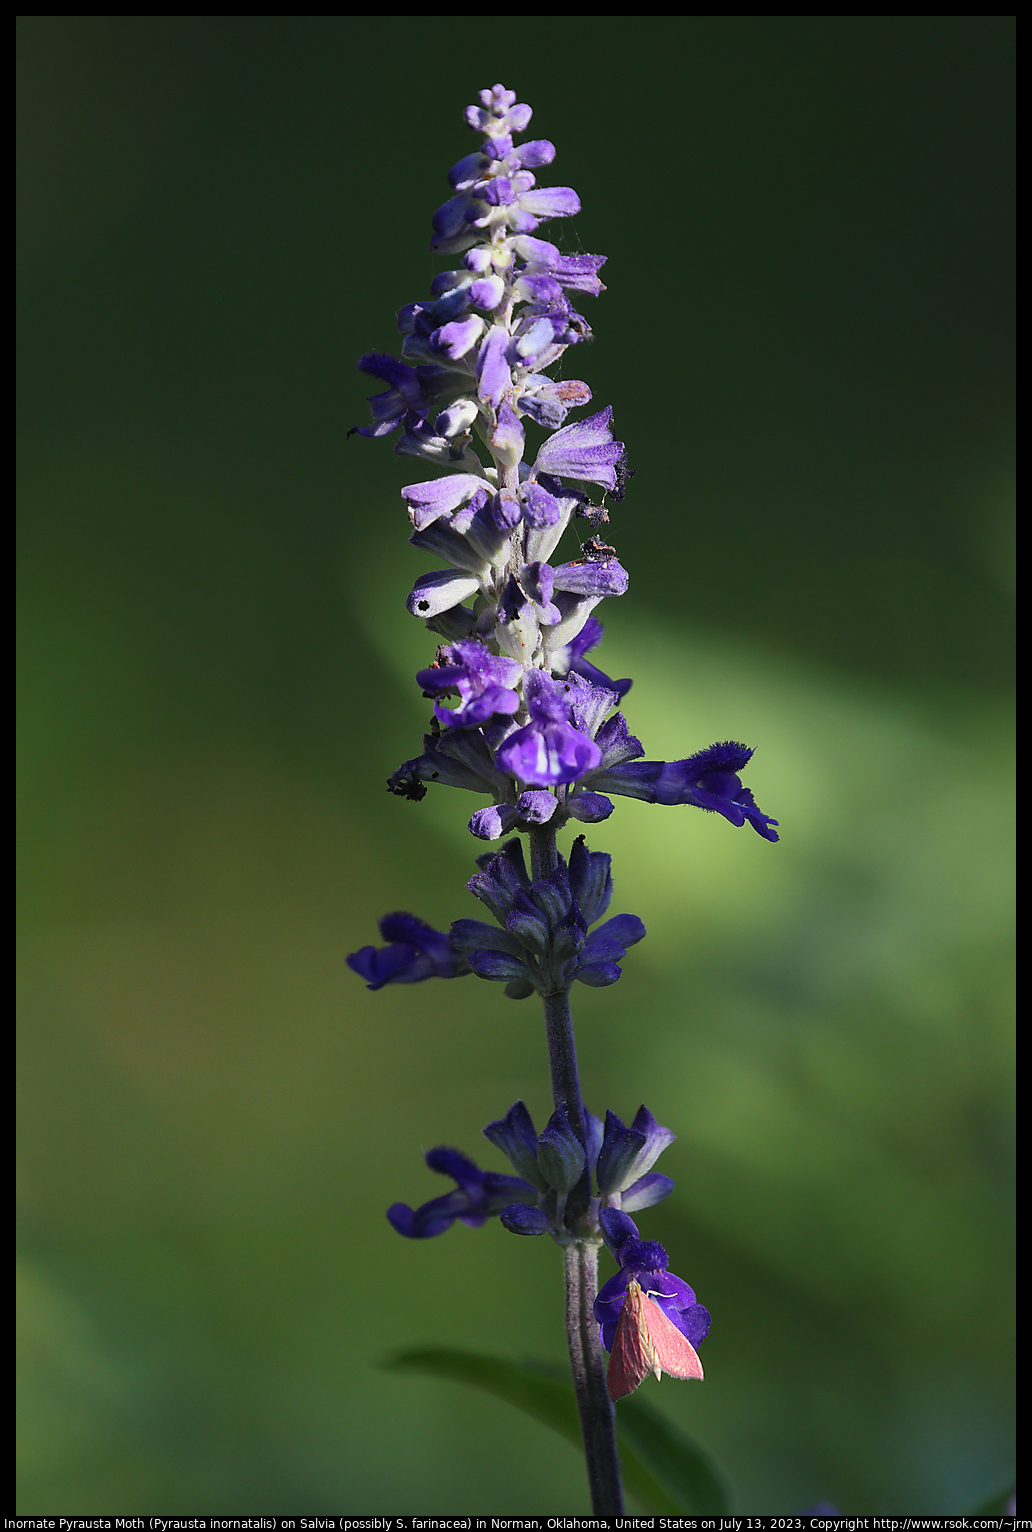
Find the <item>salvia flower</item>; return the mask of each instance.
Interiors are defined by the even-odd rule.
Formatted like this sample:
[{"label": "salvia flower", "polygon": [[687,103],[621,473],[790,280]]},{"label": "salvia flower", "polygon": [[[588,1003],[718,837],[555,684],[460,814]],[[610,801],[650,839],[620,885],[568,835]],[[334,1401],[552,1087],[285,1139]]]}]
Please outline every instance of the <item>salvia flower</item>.
[{"label": "salvia flower", "polygon": [[505,1206],[525,1201],[536,1202],[535,1189],[520,1178],[481,1171],[472,1161],[455,1149],[440,1147],[427,1152],[424,1159],[430,1169],[452,1178],[456,1183],[455,1190],[414,1209],[398,1202],[388,1209],[387,1217],[395,1231],[409,1238],[429,1238],[443,1233],[457,1220],[471,1227],[479,1227]]},{"label": "salvia flower", "polygon": [[383,948],[367,946],[348,956],[347,964],[366,981],[369,990],[377,990],[389,983],[415,983],[431,977],[451,978],[470,972],[469,965],[455,947],[446,933],[439,932],[407,913],[399,912],[383,917],[379,923],[381,934],[390,945]]},{"label": "salvia flower", "polygon": [[388,947],[367,946],[348,956],[347,963],[374,991],[389,983],[413,983],[432,978],[451,978],[472,972],[485,979],[504,982],[510,998],[525,998],[534,992],[553,995],[566,992],[575,981],[599,988],[617,982],[627,949],[645,937],[645,928],[638,916],[623,913],[596,924],[607,912],[612,896],[609,854],[589,852],[583,837],[575,839],[568,864],[560,855],[555,872],[540,880],[530,879],[520,840],[512,840],[499,852],[478,858],[478,869],[466,886],[486,906],[498,924],[471,919],[457,919],[446,934],[406,913],[384,916],[379,925]]},{"label": "salvia flower", "polygon": [[[605,1220],[612,1211],[624,1222],[613,1226],[618,1232],[635,1227],[620,1209],[632,1206],[636,1211],[656,1204],[674,1188],[671,1179],[647,1171],[675,1135],[659,1125],[643,1105],[629,1130],[612,1111],[607,1113],[605,1123],[589,1112],[581,1128],[574,1128],[564,1106],[557,1107],[539,1136],[524,1101],[516,1101],[504,1118],[485,1126],[484,1136],[504,1153],[517,1175],[511,1176],[482,1171],[456,1148],[436,1148],[425,1155],[427,1166],[455,1180],[457,1189],[414,1209],[397,1202],[386,1213],[396,1231],[408,1238],[430,1238],[445,1232],[456,1220],[477,1228],[495,1214],[509,1231],[523,1236],[548,1234],[561,1245],[575,1237],[608,1238]],[[569,1195],[580,1186],[586,1192],[568,1216]]]},{"label": "salvia flower", "polygon": [[754,752],[742,744],[729,741],[715,744],[687,759],[674,762],[633,761],[621,763],[603,771],[593,779],[592,787],[603,787],[608,791],[661,804],[688,804],[719,813],[739,828],[748,820],[756,832],[772,842],[779,839],[773,828],[778,823],[759,810],[749,789],[743,787],[739,774]]},{"label": "salvia flower", "polygon": [[637,1388],[650,1371],[659,1379],[664,1371],[675,1377],[703,1379],[703,1371],[696,1350],[710,1330],[709,1310],[697,1302],[693,1288],[668,1270],[668,1254],[660,1243],[642,1240],[635,1224],[624,1212],[605,1208],[599,1216],[605,1242],[621,1269],[603,1285],[594,1303],[594,1315],[599,1324],[601,1343],[610,1354],[607,1382],[611,1399],[617,1400]]},{"label": "salvia flower", "polygon": [[516,661],[493,655],[478,641],[468,640],[439,648],[437,659],[432,667],[418,673],[417,679],[429,695],[458,692],[461,705],[455,709],[436,703],[434,711],[439,722],[454,727],[470,728],[487,723],[496,715],[513,715],[519,707],[519,695],[512,688],[522,677],[522,669]]},{"label": "salvia flower", "polygon": [[374,423],[360,434],[379,436],[399,431],[397,451],[430,464],[435,475],[401,490],[412,528],[410,541],[443,563],[415,581],[406,607],[446,642],[416,681],[434,701],[435,732],[425,737],[423,754],[401,766],[389,779],[390,791],[417,801],[431,782],[486,794],[491,802],[468,821],[472,834],[489,840],[549,823],[556,831],[571,818],[595,824],[613,811],[611,793],[666,804],[694,804],[775,841],[774,821],[761,812],[738,776],[752,752],[742,744],[719,744],[679,762],[650,762],[615,710],[631,681],[613,681],[584,658],[603,636],[593,612],[604,598],[624,594],[629,579],[613,548],[593,534],[561,562],[553,556],[571,521],[581,517],[596,532],[610,514],[587,498],[599,489],[619,501],[629,477],[624,446],[614,435],[609,405],[573,422],[566,415],[592,398],[586,383],[551,375],[567,349],[591,337],[590,325],[572,306],[570,295],[600,296],[603,255],[566,255],[536,232],[545,221],[576,215],[581,203],[572,188],[538,186],[535,172],[552,164],[556,150],[546,139],[517,143],[533,113],[512,91],[495,84],[464,115],[482,143],[448,172],[452,194],[434,216],[432,250],[460,258],[459,265],[434,277],[429,298],[401,308],[402,360],[371,352],[358,365],[388,387],[370,400]]},{"label": "salvia flower", "polygon": [[[574,982],[603,987],[618,980],[627,950],[646,934],[635,914],[611,915],[611,859],[577,836],[564,859],[554,837],[570,820],[595,825],[613,812],[613,796],[703,809],[775,842],[777,821],[762,813],[741,777],[753,750],[727,740],[675,761],[650,761],[620,709],[631,686],[588,661],[604,635],[595,610],[628,589],[628,575],[610,542],[608,498],[622,502],[631,475],[610,406],[596,407],[587,383],[563,376],[565,351],[591,339],[591,326],[574,305],[602,294],[603,255],[566,254],[539,234],[544,223],[578,214],[580,199],[571,187],[538,185],[538,173],[553,163],[556,149],[544,138],[517,142],[530,125],[531,108],[498,83],[464,113],[479,142],[448,171],[449,195],[433,216],[431,250],[449,260],[424,297],[398,310],[401,358],[370,352],[358,366],[384,387],[370,398],[372,422],[360,435],[395,437],[395,451],[420,463],[401,492],[412,543],[432,566],[413,583],[405,604],[436,638],[436,654],[414,677],[433,710],[420,753],[391,773],[388,791],[417,802],[432,784],[464,789],[483,798],[467,822],[475,838],[506,843],[481,856],[467,885],[491,919],[458,919],[444,933],[403,912],[379,922],[386,947],[364,947],[347,960],[371,988],[467,974],[503,984],[510,998],[544,997],[555,1108],[540,1134],[522,1100],[483,1130],[516,1174],[485,1172],[458,1150],[439,1146],[425,1156],[428,1167],[454,1181],[454,1189],[416,1208],[396,1202],[386,1217],[408,1239],[434,1238],[459,1221],[476,1228],[494,1217],[512,1234],[551,1237],[567,1250],[568,1325],[596,1509],[622,1511],[610,1412],[595,1410],[601,1380],[599,1348],[580,1346],[590,1326],[595,1253],[603,1240],[620,1268],[595,1297],[592,1312],[609,1359],[607,1385],[614,1401],[635,1390],[648,1374],[702,1379],[697,1348],[709,1333],[709,1315],[685,1281],[671,1272],[664,1246],[642,1238],[631,1216],[667,1197],[674,1183],[654,1167],[674,1136],[642,1105],[628,1125],[610,1110],[603,1120],[584,1110],[578,1077],[568,996]],[[529,871],[519,832],[530,837]]]},{"label": "salvia flower", "polygon": [[576,838],[568,865],[561,856],[553,874],[533,882],[527,872],[520,840],[510,841],[499,853],[478,858],[479,870],[467,885],[495,917],[496,926],[477,920],[454,921],[449,938],[454,950],[464,953],[471,969],[482,978],[505,982],[511,998],[524,998],[533,992],[555,995],[567,991],[575,980],[597,988],[617,981],[627,948],[645,937],[645,927],[636,915],[616,915],[589,933],[589,929],[608,909],[612,892],[609,854],[589,852],[582,837]]},{"label": "salvia flower", "polygon": [[[515,1170],[544,1192],[561,1189],[558,1180],[547,1172],[560,1145],[574,1167],[596,1181],[595,1207],[638,1211],[654,1205],[671,1193],[674,1183],[670,1178],[649,1170],[676,1135],[658,1124],[644,1105],[640,1108],[629,1130],[613,1112],[607,1112],[605,1122],[586,1112],[583,1141],[573,1131],[564,1110],[558,1109],[539,1139],[525,1104],[518,1100],[505,1118],[484,1128],[484,1134],[504,1152]],[[545,1228],[517,1228],[513,1232],[546,1232]],[[504,1212],[501,1220],[509,1227],[508,1210]],[[572,1177],[563,1189],[569,1191],[575,1182]]]}]

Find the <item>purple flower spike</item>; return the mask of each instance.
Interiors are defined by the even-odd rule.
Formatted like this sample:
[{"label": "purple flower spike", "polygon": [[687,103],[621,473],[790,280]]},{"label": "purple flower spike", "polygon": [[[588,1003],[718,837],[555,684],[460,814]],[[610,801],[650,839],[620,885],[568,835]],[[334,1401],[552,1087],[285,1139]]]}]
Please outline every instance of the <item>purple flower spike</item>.
[{"label": "purple flower spike", "polygon": [[456,1181],[456,1189],[415,1209],[399,1202],[387,1209],[387,1217],[393,1228],[405,1237],[417,1239],[434,1237],[446,1231],[457,1220],[471,1227],[481,1227],[488,1218],[514,1203],[536,1204],[537,1192],[521,1178],[482,1171],[458,1150],[444,1147],[429,1151],[424,1157],[429,1168]]},{"label": "purple flower spike", "polygon": [[590,737],[574,728],[571,719],[571,706],[562,683],[556,682],[544,672],[535,670],[527,673],[525,687],[531,722],[508,737],[496,754],[496,762],[502,770],[533,786],[545,786],[574,782],[600,764],[602,758],[600,749]]},{"label": "purple flower spike", "polygon": [[451,978],[469,972],[469,964],[451,945],[449,936],[428,926],[410,914],[400,912],[384,916],[379,923],[381,935],[391,944],[384,948],[365,947],[347,957],[348,966],[366,980],[369,990],[377,990],[389,983],[414,983],[433,977]]},{"label": "purple flower spike", "polygon": [[[537,177],[556,157],[546,138],[517,143],[533,114],[510,90],[496,83],[464,115],[480,141],[447,172],[451,195],[434,213],[431,249],[454,258],[431,280],[429,296],[398,309],[401,359],[370,352],[358,364],[386,390],[371,397],[372,424],[360,433],[376,437],[397,431],[396,452],[432,466],[402,490],[413,543],[437,566],[417,579],[405,604],[441,642],[434,662],[416,675],[435,713],[420,753],[388,778],[389,792],[419,802],[431,782],[470,790],[487,800],[468,820],[470,833],[486,842],[529,831],[536,869],[550,865],[548,876],[529,877],[518,838],[493,857],[481,857],[469,888],[486,904],[498,925],[461,918],[446,937],[408,916],[392,915],[382,927],[388,946],[363,948],[348,960],[373,988],[468,972],[504,984],[511,998],[560,995],[577,982],[598,987],[617,981],[626,953],[646,932],[635,914],[606,917],[610,898],[609,859],[576,839],[567,860],[543,849],[572,820],[591,825],[609,818],[615,796],[701,807],[776,842],[776,821],[763,814],[739,777],[752,751],[728,741],[677,762],[648,761],[618,708],[632,682],[612,678],[586,658],[603,636],[593,612],[602,600],[625,593],[629,577],[609,542],[607,497],[620,502],[631,473],[608,406],[578,421],[566,418],[593,398],[587,383],[557,374],[566,349],[592,339],[591,325],[573,304],[602,294],[603,255],[565,253],[535,232],[544,220],[576,214],[581,201],[570,187],[538,185]],[[649,1206],[669,1191],[669,1180],[651,1170],[658,1130],[650,1120],[626,1127],[614,1119],[602,1144],[600,1195],[611,1211]],[[576,550],[566,536],[580,520],[591,530]],[[528,419],[547,434],[536,452],[527,442]],[[512,1226],[537,1233],[535,1218],[516,1212]]]}]

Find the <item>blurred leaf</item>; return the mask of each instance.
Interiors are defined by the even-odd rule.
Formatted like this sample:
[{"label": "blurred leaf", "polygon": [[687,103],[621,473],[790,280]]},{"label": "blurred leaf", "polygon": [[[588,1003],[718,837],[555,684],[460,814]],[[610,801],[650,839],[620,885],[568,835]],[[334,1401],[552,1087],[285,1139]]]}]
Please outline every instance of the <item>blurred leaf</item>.
[{"label": "blurred leaf", "polygon": [[639,1397],[623,1399],[617,1407],[618,1437],[622,1459],[631,1449],[635,1451],[673,1494],[682,1510],[704,1515],[729,1515],[733,1509],[730,1487],[721,1472],[704,1451],[675,1424]]},{"label": "blurred leaf", "polygon": [[[646,1511],[663,1513],[684,1512],[726,1514],[731,1502],[722,1477],[704,1453],[664,1417],[638,1401],[625,1401],[617,1410],[617,1431],[624,1486]],[[559,1433],[579,1449],[583,1446],[572,1382],[546,1364],[518,1363],[447,1348],[428,1347],[402,1352],[385,1365],[393,1369],[418,1372],[469,1384],[495,1394]]]},{"label": "blurred leaf", "polygon": [[985,1494],[976,1505],[971,1507],[966,1514],[972,1517],[1014,1514],[1013,1508],[1016,1492],[1015,1478],[1012,1476]]}]

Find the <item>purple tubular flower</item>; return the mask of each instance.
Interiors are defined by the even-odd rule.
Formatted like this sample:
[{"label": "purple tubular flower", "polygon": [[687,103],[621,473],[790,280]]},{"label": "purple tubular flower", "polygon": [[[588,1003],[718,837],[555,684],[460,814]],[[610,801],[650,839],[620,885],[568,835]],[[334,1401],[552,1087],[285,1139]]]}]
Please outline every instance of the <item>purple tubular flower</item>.
[{"label": "purple tubular flower", "polygon": [[569,698],[562,683],[554,681],[543,671],[532,670],[526,674],[525,689],[531,722],[508,737],[496,753],[496,761],[500,769],[533,786],[545,786],[574,782],[601,763],[601,751],[594,741],[573,727]]},{"label": "purple tubular flower", "polygon": [[607,407],[597,414],[559,429],[544,443],[536,458],[534,471],[568,476],[587,482],[597,483],[612,491],[617,487],[617,466],[625,460],[625,444],[614,440],[609,425],[612,415],[612,407]]},{"label": "purple tubular flower", "polygon": [[617,981],[622,971],[619,965],[626,953],[627,948],[645,937],[645,927],[637,916],[627,914],[614,917],[588,936],[576,974],[578,980],[593,987],[603,987]]},{"label": "purple tubular flower", "polygon": [[561,1195],[566,1195],[577,1184],[584,1172],[586,1161],[585,1149],[578,1139],[570,1123],[565,1106],[560,1105],[554,1111],[538,1142],[538,1164],[548,1184]]},{"label": "purple tubular flower", "polygon": [[410,914],[399,912],[382,917],[379,923],[380,933],[389,944],[386,948],[365,947],[347,957],[347,964],[366,981],[369,990],[377,990],[389,983],[414,983],[433,977],[451,978],[470,972],[469,963],[452,947],[449,935],[436,931]]},{"label": "purple tubular flower", "polygon": [[478,872],[471,877],[467,884],[468,890],[484,903],[500,925],[504,926],[516,895],[530,889],[531,881],[526,866],[522,843],[516,839],[507,843],[499,853],[477,857]]},{"label": "purple tubular flower", "polygon": [[481,582],[477,576],[448,569],[428,573],[419,580],[406,600],[406,609],[413,615],[427,619],[436,617],[458,605],[479,592]]},{"label": "purple tubular flower", "polygon": [[458,728],[476,727],[487,722],[495,715],[512,715],[518,710],[520,699],[515,688],[522,677],[522,668],[517,661],[493,655],[479,642],[470,639],[450,646],[440,646],[434,667],[417,672],[416,680],[426,693],[434,695],[457,690],[462,702],[455,710],[435,703],[435,715],[440,722]]},{"label": "purple tubular flower", "polygon": [[554,570],[543,560],[523,565],[520,576],[520,582],[534,609],[538,622],[542,624],[552,624],[560,620],[561,614],[558,608],[551,602],[554,591]]},{"label": "purple tubular flower", "polygon": [[553,1221],[543,1209],[516,1204],[502,1209],[499,1215],[500,1222],[508,1232],[524,1236],[536,1236],[553,1232]]},{"label": "purple tubular flower", "polygon": [[489,1124],[483,1130],[484,1136],[504,1153],[514,1168],[522,1177],[541,1191],[548,1190],[549,1183],[538,1165],[538,1139],[530,1113],[523,1101],[519,1099],[510,1109],[504,1118]]},{"label": "purple tubular flower", "polygon": [[462,533],[467,531],[477,513],[493,493],[491,484],[475,475],[462,473],[406,486],[401,490],[415,531],[421,531],[439,519],[446,518],[454,531]]},{"label": "purple tubular flower", "polygon": [[583,291],[595,296],[599,295],[604,289],[596,274],[608,257],[592,255],[563,256],[555,245],[528,235],[520,235],[515,242],[516,253],[525,260],[527,273],[547,273],[563,287]]},{"label": "purple tubular flower", "polygon": [[520,412],[529,416],[547,430],[553,430],[562,425],[571,408],[590,402],[592,395],[587,385],[579,380],[552,380],[535,373],[526,379],[519,403]]},{"label": "purple tubular flower", "polygon": [[484,320],[478,315],[470,315],[460,320],[456,320],[441,326],[434,330],[429,338],[433,351],[450,360],[458,360],[464,358],[479,341],[484,332]]},{"label": "purple tubular flower", "polygon": [[604,1209],[599,1216],[607,1246],[622,1268],[603,1285],[594,1303],[594,1315],[600,1327],[600,1337],[605,1350],[611,1351],[630,1281],[637,1281],[643,1293],[656,1304],[693,1347],[699,1347],[710,1329],[710,1316],[705,1307],[698,1303],[693,1288],[668,1270],[668,1254],[658,1242],[641,1240],[636,1226],[626,1214],[612,1209]]},{"label": "purple tubular flower", "polygon": [[468,823],[469,832],[477,838],[487,841],[494,841],[513,830],[519,828],[521,817],[516,807],[510,804],[502,803],[475,811]]},{"label": "purple tubular flower", "polygon": [[633,682],[629,678],[617,681],[612,680],[584,658],[585,654],[599,644],[603,637],[603,627],[594,616],[589,616],[580,632],[567,646],[568,665],[569,671],[577,674],[594,686],[613,692],[618,701],[631,689]]},{"label": "purple tubular flower", "polygon": [[479,399],[498,409],[506,391],[511,385],[509,366],[506,357],[509,342],[509,338],[504,326],[498,325],[491,329],[480,351],[477,370],[477,386]]},{"label": "purple tubular flower", "polygon": [[[581,209],[580,198],[571,187],[554,187],[523,190],[518,199],[521,210],[532,215],[531,226],[536,228],[540,222],[553,218],[575,216]],[[528,231],[528,220],[522,219],[522,227]]]},{"label": "purple tubular flower", "polygon": [[570,817],[582,823],[591,824],[603,822],[612,814],[614,807],[613,803],[603,795],[587,791],[581,791],[566,802],[566,811]]},{"label": "purple tubular flower", "polygon": [[572,847],[569,865],[560,857],[556,869],[547,877],[531,882],[527,873],[520,841],[512,840],[497,855],[478,857],[479,872],[466,885],[492,912],[502,930],[478,921],[454,921],[450,934],[453,948],[467,955],[470,967],[480,977],[508,982],[511,998],[524,998],[535,989],[546,995],[567,991],[575,980],[597,988],[618,980],[626,950],[646,935],[642,922],[631,913],[614,916],[589,934],[588,928],[607,911],[611,896],[610,857],[604,853],[590,853],[579,836]]},{"label": "purple tubular flower", "polygon": [[[676,1138],[672,1131],[658,1124],[644,1104],[636,1115],[631,1126],[627,1127],[613,1112],[607,1112],[603,1142],[596,1168],[597,1181],[600,1192],[607,1197],[630,1193],[652,1167],[661,1154]],[[664,1177],[648,1178],[657,1182],[668,1180]]]},{"label": "purple tubular flower", "polygon": [[555,567],[554,580],[556,589],[598,599],[625,593],[628,583],[628,574],[615,558],[600,561],[583,558]]},{"label": "purple tubular flower", "polygon": [[521,460],[525,441],[525,431],[520,421],[509,405],[504,400],[498,408],[498,424],[491,438],[491,446],[494,459],[503,467],[515,468]]},{"label": "purple tubular flower", "polygon": [[367,353],[357,363],[360,370],[380,379],[389,385],[385,393],[370,397],[369,402],[374,419],[374,426],[351,428],[364,436],[376,437],[388,434],[395,430],[409,412],[418,414],[433,407],[434,401],[442,395],[452,376],[445,368],[432,364],[414,367],[381,353]]},{"label": "purple tubular flower", "polygon": [[396,1232],[408,1238],[430,1238],[443,1233],[457,1220],[471,1227],[480,1227],[493,1215],[512,1204],[523,1203],[536,1204],[537,1192],[522,1178],[481,1171],[472,1161],[455,1149],[440,1147],[424,1155],[428,1168],[456,1180],[456,1189],[415,1209],[401,1203],[393,1204],[387,1211],[387,1218]]},{"label": "purple tubular flower", "polygon": [[673,762],[634,761],[618,764],[595,775],[591,783],[592,788],[666,805],[690,804],[721,814],[738,828],[748,821],[764,839],[774,842],[780,839],[773,828],[778,822],[763,814],[756,805],[751,791],[743,787],[738,774],[752,757],[753,750],[739,743],[729,741],[716,744],[684,760]]},{"label": "purple tubular flower", "polygon": [[495,768],[488,745],[479,730],[453,729],[440,736],[423,735],[423,755],[402,764],[388,779],[388,792],[418,802],[426,795],[425,783],[439,783],[503,799],[510,783]]}]

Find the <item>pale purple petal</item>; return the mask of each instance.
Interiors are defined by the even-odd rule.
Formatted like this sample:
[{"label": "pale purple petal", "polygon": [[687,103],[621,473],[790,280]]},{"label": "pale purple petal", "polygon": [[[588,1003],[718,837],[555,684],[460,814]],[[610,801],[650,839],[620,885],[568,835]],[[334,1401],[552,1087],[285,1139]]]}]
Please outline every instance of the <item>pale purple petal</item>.
[{"label": "pale purple petal", "polygon": [[622,462],[625,455],[623,443],[614,440],[609,425],[613,410],[608,407],[584,420],[562,427],[545,442],[539,452],[534,467],[536,473],[545,472],[573,477],[589,482],[598,483],[613,491],[617,485],[617,465]]},{"label": "pale purple petal", "polygon": [[422,577],[413,588],[406,600],[406,609],[414,616],[425,619],[436,616],[463,602],[480,590],[480,581],[475,577],[449,569],[430,573]]},{"label": "pale purple petal", "polygon": [[469,821],[468,829],[475,837],[488,841],[496,840],[517,826],[519,816],[516,809],[510,804],[491,805],[475,812]]},{"label": "pale purple petal", "polygon": [[581,206],[579,195],[570,187],[553,187],[551,188],[539,188],[523,193],[520,197],[520,206],[527,212],[539,219],[573,216],[580,212]]},{"label": "pale purple petal", "polygon": [[434,331],[430,338],[433,349],[453,360],[463,358],[480,339],[485,327],[483,318],[477,314],[446,324]]},{"label": "pale purple petal", "polygon": [[497,409],[507,389],[511,387],[511,376],[506,358],[509,336],[504,326],[498,325],[490,330],[480,349],[477,372],[478,398]]}]

